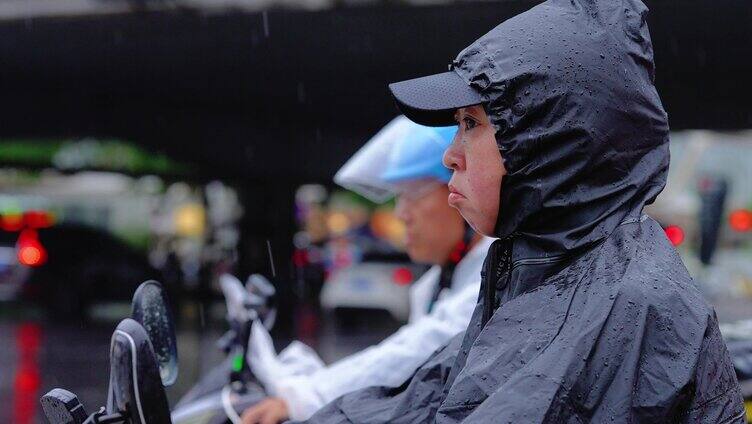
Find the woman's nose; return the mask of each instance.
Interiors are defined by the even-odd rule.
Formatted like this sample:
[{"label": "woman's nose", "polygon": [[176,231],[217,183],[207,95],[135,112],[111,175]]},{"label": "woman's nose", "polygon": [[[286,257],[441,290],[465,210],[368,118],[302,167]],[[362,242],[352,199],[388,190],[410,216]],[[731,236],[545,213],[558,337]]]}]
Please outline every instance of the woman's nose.
[{"label": "woman's nose", "polygon": [[453,142],[447,149],[444,153],[442,160],[444,166],[454,171],[461,170],[464,166],[464,161],[459,147],[457,147],[457,143]]},{"label": "woman's nose", "polygon": [[408,202],[403,197],[403,196],[398,195],[396,199],[395,212],[396,217],[406,223],[409,219],[409,209],[406,203]]}]

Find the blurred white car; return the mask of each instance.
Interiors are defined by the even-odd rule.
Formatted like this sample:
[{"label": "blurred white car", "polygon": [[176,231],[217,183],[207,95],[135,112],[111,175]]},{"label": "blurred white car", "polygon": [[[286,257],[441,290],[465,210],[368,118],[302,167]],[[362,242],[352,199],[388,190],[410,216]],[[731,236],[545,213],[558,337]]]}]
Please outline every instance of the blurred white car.
[{"label": "blurred white car", "polygon": [[425,268],[421,266],[408,263],[370,262],[360,262],[342,269],[332,274],[325,283],[320,296],[321,305],[324,309],[333,310],[338,308],[369,309],[383,310],[389,312],[397,321],[407,321],[409,314],[409,294],[410,284],[420,277]]}]

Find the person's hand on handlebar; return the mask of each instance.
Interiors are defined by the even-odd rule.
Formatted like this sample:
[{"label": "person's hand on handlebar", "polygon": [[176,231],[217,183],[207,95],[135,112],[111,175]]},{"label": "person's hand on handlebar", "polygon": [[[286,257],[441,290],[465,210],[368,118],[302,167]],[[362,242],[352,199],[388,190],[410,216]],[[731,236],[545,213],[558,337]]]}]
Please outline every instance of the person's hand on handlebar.
[{"label": "person's hand on handlebar", "polygon": [[244,411],[241,418],[243,424],[277,424],[289,419],[289,414],[286,402],[280,398],[270,397],[263,400],[254,406]]}]

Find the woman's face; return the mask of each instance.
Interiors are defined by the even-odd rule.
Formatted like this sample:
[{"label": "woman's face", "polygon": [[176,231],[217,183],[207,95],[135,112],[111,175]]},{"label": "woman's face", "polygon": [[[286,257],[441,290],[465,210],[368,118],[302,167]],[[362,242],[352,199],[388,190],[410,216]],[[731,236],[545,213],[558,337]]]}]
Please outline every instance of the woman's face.
[{"label": "woman's face", "polygon": [[449,183],[449,204],[457,209],[476,232],[492,237],[500,206],[500,197],[501,181],[506,172],[495,138],[495,131],[483,107],[479,105],[458,109],[455,116],[459,126],[453,142],[444,154],[443,161],[444,165],[453,170],[453,175]]},{"label": "woman's face", "polygon": [[462,239],[464,232],[464,224],[462,218],[455,209],[448,206],[446,200],[449,193],[446,185],[435,180],[429,191],[417,192],[405,192],[397,196],[396,216],[404,222],[406,230],[406,250],[412,261],[420,263],[443,265],[447,262],[452,251]]}]

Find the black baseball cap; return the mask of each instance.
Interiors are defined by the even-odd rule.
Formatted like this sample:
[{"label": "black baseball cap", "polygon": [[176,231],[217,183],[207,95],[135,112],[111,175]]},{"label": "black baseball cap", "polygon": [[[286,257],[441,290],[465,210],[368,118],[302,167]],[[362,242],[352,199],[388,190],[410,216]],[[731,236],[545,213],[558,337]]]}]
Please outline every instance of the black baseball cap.
[{"label": "black baseball cap", "polygon": [[408,80],[389,84],[389,88],[401,112],[411,120],[419,124],[430,126],[449,126],[457,124],[454,118],[456,109],[483,103],[482,95],[473,88],[454,70],[446,72]]}]

